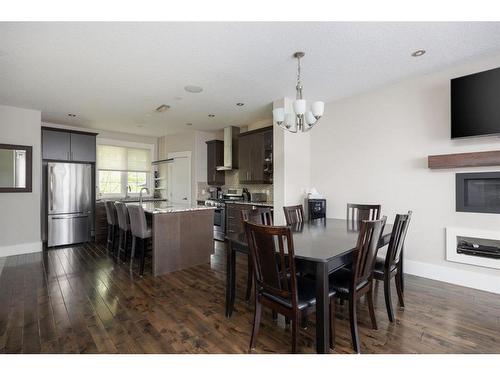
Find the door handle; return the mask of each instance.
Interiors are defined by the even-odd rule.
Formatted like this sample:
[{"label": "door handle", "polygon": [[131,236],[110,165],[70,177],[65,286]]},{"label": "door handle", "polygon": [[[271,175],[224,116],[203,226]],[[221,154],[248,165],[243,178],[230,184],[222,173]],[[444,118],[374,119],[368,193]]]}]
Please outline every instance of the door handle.
[{"label": "door handle", "polygon": [[54,210],[53,209],[53,199],[54,195],[53,190],[53,168],[51,165],[50,170],[50,205],[50,211]]}]

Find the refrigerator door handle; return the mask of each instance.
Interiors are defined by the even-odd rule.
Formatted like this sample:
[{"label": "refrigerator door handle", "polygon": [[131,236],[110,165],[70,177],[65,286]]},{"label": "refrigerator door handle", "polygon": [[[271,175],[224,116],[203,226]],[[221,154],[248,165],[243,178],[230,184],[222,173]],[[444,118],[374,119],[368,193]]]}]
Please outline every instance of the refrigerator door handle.
[{"label": "refrigerator door handle", "polygon": [[50,196],[50,211],[53,211],[53,201],[54,197],[53,186],[53,166],[50,166],[50,172],[49,170],[50,180],[50,186],[49,190]]},{"label": "refrigerator door handle", "polygon": [[69,215],[55,216],[51,216],[51,220],[62,220],[80,218],[87,218],[88,216],[88,214],[82,214],[78,215]]}]

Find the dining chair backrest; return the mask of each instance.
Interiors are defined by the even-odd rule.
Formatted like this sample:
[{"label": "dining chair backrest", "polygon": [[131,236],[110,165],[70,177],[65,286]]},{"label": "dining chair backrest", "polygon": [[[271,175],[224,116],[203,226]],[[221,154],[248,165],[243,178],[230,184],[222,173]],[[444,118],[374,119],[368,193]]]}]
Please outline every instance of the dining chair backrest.
[{"label": "dining chair backrest", "polygon": [[145,212],[144,211],[141,205],[136,204],[132,204],[127,207],[130,219],[130,226],[131,232],[134,237],[142,238],[146,238],[148,234],[148,230]]},{"label": "dining chair backrest", "polygon": [[117,201],[114,203],[117,215],[118,225],[120,229],[124,231],[128,231],[130,228],[130,222],[129,218],[128,211],[126,204],[122,202]]},{"label": "dining chair backrest", "polygon": [[347,203],[347,222],[348,226],[355,230],[359,230],[361,221],[366,220],[379,220],[381,212],[381,205],[357,204]]},{"label": "dining chair backrest", "polygon": [[294,309],[298,306],[297,285],[294,256],[294,250],[292,233],[290,227],[254,224],[247,221],[244,223],[249,248],[253,265],[257,293],[265,293],[288,300]]},{"label": "dining chair backrest", "polygon": [[294,206],[287,206],[283,207],[285,217],[287,225],[293,225],[291,224],[301,223],[305,221],[304,217],[304,213],[303,206],[301,205],[296,205]]},{"label": "dining chair backrest", "polygon": [[397,264],[399,262],[409,224],[411,219],[412,211],[408,211],[408,214],[397,214],[394,222],[392,231],[386,255],[385,263],[385,267],[389,269],[393,265]]},{"label": "dining chair backrest", "polygon": [[106,215],[108,225],[116,225],[118,224],[117,220],[117,216],[115,206],[113,201],[105,201],[105,205]]},{"label": "dining chair backrest", "polygon": [[356,248],[353,253],[353,269],[352,267],[353,285],[356,286],[370,280],[373,274],[378,247],[383,227],[385,226],[386,216],[379,220],[363,220],[360,225],[360,231],[358,237]]},{"label": "dining chair backrest", "polygon": [[252,223],[264,225],[273,225],[273,219],[271,209],[267,207],[259,207],[246,210],[241,210],[241,218],[243,222],[248,221]]}]

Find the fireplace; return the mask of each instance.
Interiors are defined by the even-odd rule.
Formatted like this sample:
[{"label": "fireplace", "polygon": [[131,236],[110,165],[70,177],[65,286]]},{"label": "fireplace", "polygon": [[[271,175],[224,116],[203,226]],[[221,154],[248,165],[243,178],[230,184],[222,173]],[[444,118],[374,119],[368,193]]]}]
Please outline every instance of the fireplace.
[{"label": "fireplace", "polygon": [[456,212],[462,212],[491,213],[500,213],[500,172],[482,172],[478,173],[456,173]]}]

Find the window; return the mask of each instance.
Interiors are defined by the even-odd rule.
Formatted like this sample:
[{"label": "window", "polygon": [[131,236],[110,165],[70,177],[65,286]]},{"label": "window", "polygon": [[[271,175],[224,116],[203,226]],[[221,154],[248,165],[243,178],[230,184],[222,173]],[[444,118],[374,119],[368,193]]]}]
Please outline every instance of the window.
[{"label": "window", "polygon": [[128,147],[120,146],[109,144],[97,144],[97,154],[98,186],[100,194],[104,196],[123,196],[127,194],[132,195],[140,193],[141,188],[145,187],[150,189],[151,185],[151,158],[152,148]]}]

